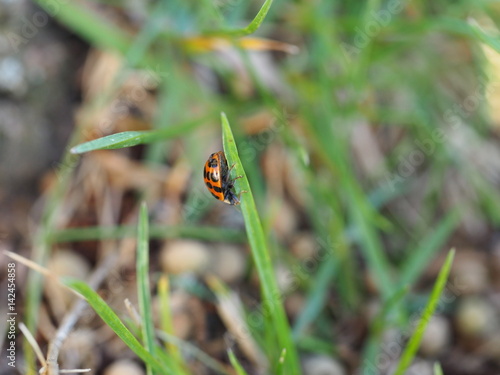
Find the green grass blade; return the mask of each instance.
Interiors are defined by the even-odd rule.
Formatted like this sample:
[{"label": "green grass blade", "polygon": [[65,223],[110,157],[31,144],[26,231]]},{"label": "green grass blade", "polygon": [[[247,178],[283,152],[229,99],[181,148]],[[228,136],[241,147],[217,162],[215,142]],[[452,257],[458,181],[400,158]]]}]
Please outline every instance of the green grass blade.
[{"label": "green grass blade", "polygon": [[440,17],[428,25],[429,30],[433,29],[450,33],[454,33],[460,35],[468,37],[472,40],[479,41],[487,45],[496,51],[500,53],[500,42],[497,36],[488,34],[477,22],[476,20],[472,18],[467,21],[460,19],[449,17]]},{"label": "green grass blade", "polygon": [[218,35],[234,37],[241,37],[252,34],[259,28],[266,16],[272,4],[273,0],[266,0],[257,14],[253,20],[245,28],[233,30],[220,30],[210,31],[205,34]]},{"label": "green grass blade", "polygon": [[172,374],[172,372],[160,365],[156,360],[139,342],[119,318],[116,314],[97,293],[93,290],[85,283],[79,280],[68,278],[62,278],[61,282],[68,287],[81,294],[100,317],[135,354],[158,372],[164,374]]},{"label": "green grass blade", "polygon": [[46,10],[48,14],[54,17],[60,22],[67,26],[84,39],[88,41],[91,45],[105,49],[111,49],[119,52],[123,54],[129,49],[131,36],[118,27],[113,25],[108,21],[78,2],[57,2],[49,0],[36,0],[36,3]]},{"label": "green grass blade", "polygon": [[293,335],[296,340],[303,334],[307,326],[316,319],[324,305],[328,291],[329,284],[331,280],[335,275],[338,267],[338,263],[335,257],[329,256],[325,262],[321,264],[317,273],[314,277],[315,277],[314,287],[311,289],[307,299],[307,302],[304,307],[300,312],[295,322],[293,329]]},{"label": "green grass blade", "polygon": [[443,372],[441,367],[439,363],[440,362],[436,362],[433,367],[434,375],[443,375]]},{"label": "green grass blade", "polygon": [[381,310],[375,317],[371,326],[371,330],[375,335],[379,335],[383,333],[385,325],[385,321],[387,317],[390,313],[403,299],[407,295],[409,290],[408,286],[405,285],[397,290],[384,304]]},{"label": "green grass blade", "polygon": [[428,237],[423,239],[416,248],[412,251],[410,256],[401,268],[401,276],[400,285],[410,285],[414,283],[428,264],[432,260],[436,253],[445,242],[453,230],[455,229],[459,222],[460,218],[457,211],[452,211],[439,224],[436,229],[432,231]]},{"label": "green grass blade", "polygon": [[[171,335],[174,335],[169,289],[169,280],[166,274],[163,274],[157,284],[160,301],[160,320],[161,330]],[[178,347],[174,344],[170,342],[165,342],[164,348],[166,353],[169,355],[176,374],[181,375],[186,375],[188,374],[186,370],[187,366],[184,362]]]},{"label": "green grass blade", "polygon": [[[239,230],[207,226],[200,227],[192,226],[168,226],[156,225],[149,228],[150,237],[155,239],[176,238],[189,238],[214,242],[225,242],[242,243],[246,241],[244,233]],[[110,239],[117,239],[136,236],[137,232],[137,228],[132,226],[118,226],[114,227],[92,227],[70,228],[55,231],[47,235],[47,242],[52,243],[69,242]]]},{"label": "green grass blade", "polygon": [[286,373],[284,365],[286,356],[286,348],[284,348],[281,353],[280,358],[279,356],[278,362],[276,366],[276,372],[275,370],[276,375],[284,375],[288,374]]},{"label": "green grass blade", "polygon": [[359,238],[359,242],[361,245],[361,250],[366,259],[369,264],[379,288],[384,298],[388,298],[394,293],[394,284],[392,278],[391,268],[383,250],[383,245],[375,229],[369,219],[370,214],[366,208],[367,202],[364,202],[364,198],[353,195],[351,209],[354,221],[358,230]]},{"label": "green grass blade", "polygon": [[500,41],[497,36],[493,36],[488,34],[482,29],[478,23],[474,21],[475,22],[469,22],[468,25],[472,31],[472,34],[476,37],[483,43],[487,45],[493,49],[497,52],[500,53]]},{"label": "green grass blade", "polygon": [[[141,325],[144,346],[150,353],[154,352],[154,334],[153,319],[151,310],[151,306],[149,274],[149,241],[148,216],[146,204],[143,202],[140,209],[137,244],[137,284],[139,307],[142,322]],[[151,375],[153,372],[150,364],[146,363],[147,374]]]},{"label": "green grass blade", "polygon": [[223,143],[224,150],[229,164],[234,165],[235,175],[242,176],[237,185],[239,191],[245,190],[247,192],[241,196],[241,209],[245,223],[246,230],[251,249],[254,262],[260,279],[263,302],[262,306],[268,314],[274,328],[276,337],[279,344],[279,353],[285,348],[287,353],[285,364],[286,373],[291,375],[299,373],[300,369],[298,358],[295,346],[293,342],[290,329],[282,303],[282,297],[277,285],[273,267],[269,254],[267,243],[246,174],[239,157],[235,141],[226,115],[222,112],[221,119],[222,123]]},{"label": "green grass blade", "polygon": [[361,373],[363,374],[372,372],[371,364],[376,363],[377,357],[381,349],[381,337],[387,327],[387,317],[394,308],[401,302],[408,292],[409,288],[406,285],[395,292],[384,304],[381,310],[374,318],[370,326],[370,333],[368,336],[367,341],[364,345],[362,361],[362,365],[363,367]]},{"label": "green grass blade", "polygon": [[71,149],[71,153],[78,154],[101,149],[117,149],[126,147],[130,147],[141,144],[150,142],[154,139],[153,135],[154,131],[128,131],[114,134],[93,140],[76,146]]},{"label": "green grass blade", "polygon": [[231,349],[228,349],[228,354],[230,362],[236,372],[237,375],[248,375],[247,373],[241,365]]},{"label": "green grass blade", "polygon": [[301,336],[300,341],[297,341],[297,346],[305,352],[310,352],[323,354],[331,356],[332,354],[338,352],[334,344],[331,340],[327,339],[323,339],[312,335],[307,335],[305,334]]},{"label": "green grass blade", "polygon": [[[161,330],[171,335],[173,334],[172,313],[171,315],[169,292],[169,280],[167,275],[163,274],[160,279],[158,283],[158,292],[160,299],[160,307],[161,313],[160,318]],[[167,343],[165,349],[168,351],[176,352],[176,347]]]},{"label": "green grass blade", "polygon": [[428,303],[427,303],[416,327],[403,352],[396,369],[394,375],[403,375],[406,370],[415,356],[419,347],[427,325],[438,304],[441,295],[445,287],[452,264],[455,252],[453,248],[448,255],[443,266],[440,271],[436,282],[431,293]]},{"label": "green grass blade", "polygon": [[116,149],[134,146],[141,144],[145,144],[176,137],[190,132],[203,123],[208,117],[203,117],[201,118],[178,125],[165,128],[159,130],[147,131],[130,131],[118,133],[93,140],[77,145],[71,149],[71,153],[75,154],[79,154],[91,151],[103,149]]},{"label": "green grass blade", "polygon": [[[156,333],[159,339],[170,344],[176,345],[184,353],[189,357],[193,358],[202,363],[210,369],[219,374],[230,375],[234,375],[228,371],[226,367],[197,347],[197,346],[168,333],[157,329]],[[175,375],[181,375],[176,373]]]},{"label": "green grass blade", "polygon": [[[46,266],[51,251],[51,247],[48,238],[56,226],[57,219],[61,208],[63,197],[70,183],[71,174],[76,164],[77,159],[65,151],[62,161],[61,166],[58,171],[58,178],[54,188],[47,194],[45,206],[39,226],[34,235],[33,242],[33,254],[32,259],[41,266]],[[37,272],[30,270],[27,277],[24,323],[30,332],[36,332],[39,318],[39,314],[43,288],[42,276]],[[25,356],[26,370],[26,375],[34,375],[39,373],[35,369],[35,357],[28,341],[24,339],[23,346]],[[68,144],[72,144],[76,143],[78,136],[74,134]]]}]

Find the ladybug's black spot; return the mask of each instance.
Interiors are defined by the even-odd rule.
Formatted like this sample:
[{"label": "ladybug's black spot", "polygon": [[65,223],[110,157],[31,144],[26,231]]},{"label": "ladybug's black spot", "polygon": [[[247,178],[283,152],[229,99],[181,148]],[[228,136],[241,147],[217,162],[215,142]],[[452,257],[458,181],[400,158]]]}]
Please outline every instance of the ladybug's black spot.
[{"label": "ladybug's black spot", "polygon": [[206,186],[209,187],[207,188],[211,190],[214,189],[214,188],[211,183],[207,182],[206,181]]},{"label": "ladybug's black spot", "polygon": [[222,189],[221,188],[217,186],[213,186],[213,190],[218,193],[221,193],[222,191]]},{"label": "ladybug's black spot", "polygon": [[214,197],[219,200],[219,196],[215,195],[212,191],[211,193],[213,196]]}]

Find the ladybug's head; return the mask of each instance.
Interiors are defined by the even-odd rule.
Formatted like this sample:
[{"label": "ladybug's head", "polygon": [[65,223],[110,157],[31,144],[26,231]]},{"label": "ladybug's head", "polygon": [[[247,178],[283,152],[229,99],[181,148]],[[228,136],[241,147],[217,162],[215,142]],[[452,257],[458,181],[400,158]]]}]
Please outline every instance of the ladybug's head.
[{"label": "ladybug's head", "polygon": [[231,191],[229,190],[227,190],[224,195],[224,202],[231,205],[235,205],[235,206],[240,204],[240,200],[238,196]]}]

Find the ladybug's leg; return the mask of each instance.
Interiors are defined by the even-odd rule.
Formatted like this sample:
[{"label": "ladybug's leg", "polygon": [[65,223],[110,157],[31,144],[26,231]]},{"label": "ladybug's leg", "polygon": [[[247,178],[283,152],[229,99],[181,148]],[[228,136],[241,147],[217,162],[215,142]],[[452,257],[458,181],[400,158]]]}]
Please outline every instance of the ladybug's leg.
[{"label": "ladybug's leg", "polygon": [[[227,174],[229,180],[230,178],[230,174],[231,170],[235,167],[236,163],[232,164],[230,168],[228,169]],[[232,178],[233,181],[239,179],[243,177],[244,176],[240,175],[234,178]]]},{"label": "ladybug's leg", "polygon": [[228,174],[230,174],[231,170],[235,167],[236,163],[232,164],[228,171]]}]

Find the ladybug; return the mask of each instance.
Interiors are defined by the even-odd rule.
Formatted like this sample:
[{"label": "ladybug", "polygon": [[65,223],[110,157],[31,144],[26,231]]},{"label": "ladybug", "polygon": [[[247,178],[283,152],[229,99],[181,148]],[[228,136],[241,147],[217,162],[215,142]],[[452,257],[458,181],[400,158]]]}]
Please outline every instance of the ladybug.
[{"label": "ladybug", "polygon": [[240,201],[239,197],[232,190],[234,186],[234,181],[242,177],[241,175],[231,180],[230,172],[234,165],[228,168],[227,160],[223,151],[219,151],[210,155],[204,167],[203,175],[205,184],[212,195],[217,199],[231,205],[239,205]]}]

